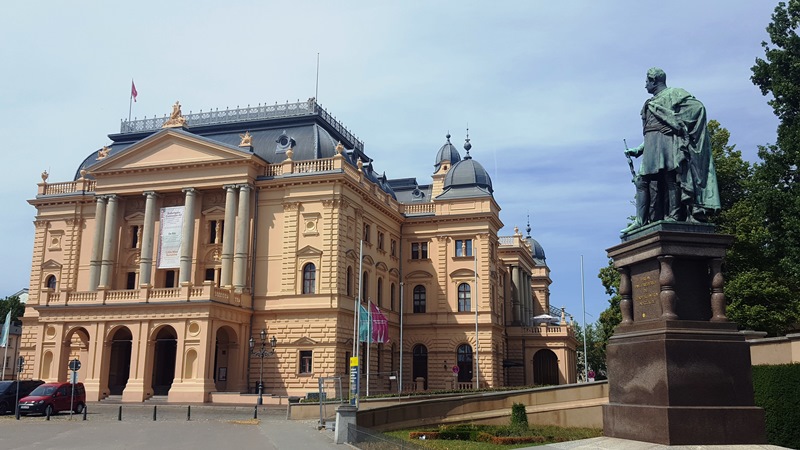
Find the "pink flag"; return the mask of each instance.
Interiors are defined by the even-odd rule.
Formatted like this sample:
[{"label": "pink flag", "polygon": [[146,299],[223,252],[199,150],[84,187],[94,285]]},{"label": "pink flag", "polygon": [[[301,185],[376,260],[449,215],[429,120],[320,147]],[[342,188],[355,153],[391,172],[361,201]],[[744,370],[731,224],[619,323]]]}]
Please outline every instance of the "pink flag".
[{"label": "pink flag", "polygon": [[388,332],[388,321],[379,308],[370,302],[370,307],[372,315],[373,328],[372,333],[372,341],[378,343],[389,343]]},{"label": "pink flag", "polygon": [[135,86],[134,82],[132,79],[131,90],[131,96],[133,99],[135,103],[138,95],[138,93]]}]

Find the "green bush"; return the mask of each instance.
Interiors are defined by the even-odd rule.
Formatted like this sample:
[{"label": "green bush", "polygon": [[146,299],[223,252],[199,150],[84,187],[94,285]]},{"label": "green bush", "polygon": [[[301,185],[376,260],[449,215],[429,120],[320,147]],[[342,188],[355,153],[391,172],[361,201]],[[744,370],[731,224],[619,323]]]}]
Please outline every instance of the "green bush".
[{"label": "green bush", "polygon": [[763,407],[766,413],[766,425],[767,437],[770,444],[793,448],[800,448],[800,410],[797,406],[800,402],[800,364],[788,364],[784,365],[762,365],[753,367],[753,380],[756,406]]},{"label": "green bush", "polygon": [[511,422],[511,426],[515,428],[526,429],[528,428],[528,420],[525,405],[521,403],[514,403],[512,406]]}]

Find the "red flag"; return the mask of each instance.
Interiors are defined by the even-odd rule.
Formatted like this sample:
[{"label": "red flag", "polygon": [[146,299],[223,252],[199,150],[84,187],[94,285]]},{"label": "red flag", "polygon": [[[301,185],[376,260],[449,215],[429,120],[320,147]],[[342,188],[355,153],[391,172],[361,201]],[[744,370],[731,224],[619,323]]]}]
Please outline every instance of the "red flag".
[{"label": "red flag", "polygon": [[134,82],[132,79],[131,90],[131,96],[133,99],[135,103],[138,93],[135,86]]},{"label": "red flag", "polygon": [[388,320],[382,313],[379,308],[370,302],[370,307],[371,311],[373,328],[372,331],[372,341],[378,343],[389,343],[388,330]]}]

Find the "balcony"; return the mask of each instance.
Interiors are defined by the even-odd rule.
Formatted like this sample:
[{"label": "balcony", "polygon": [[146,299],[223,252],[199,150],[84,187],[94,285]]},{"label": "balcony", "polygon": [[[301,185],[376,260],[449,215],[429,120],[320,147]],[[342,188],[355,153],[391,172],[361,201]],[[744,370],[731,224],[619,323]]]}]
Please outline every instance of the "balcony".
[{"label": "balcony", "polygon": [[128,290],[106,290],[75,292],[66,291],[56,292],[45,292],[43,296],[45,306],[83,306],[168,303],[187,302],[214,302],[250,309],[252,302],[251,296],[246,293],[235,292],[231,289],[218,288],[209,283],[198,286],[184,286],[177,288],[144,288]]}]

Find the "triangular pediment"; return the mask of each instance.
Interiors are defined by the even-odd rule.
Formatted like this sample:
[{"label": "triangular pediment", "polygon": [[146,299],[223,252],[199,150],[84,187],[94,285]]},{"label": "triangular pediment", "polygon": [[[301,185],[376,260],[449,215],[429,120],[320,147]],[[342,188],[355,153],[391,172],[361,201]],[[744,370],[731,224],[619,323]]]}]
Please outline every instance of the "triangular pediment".
[{"label": "triangular pediment", "polygon": [[51,259],[42,264],[40,268],[47,270],[59,270],[62,268],[62,264],[59,263]]},{"label": "triangular pediment", "polygon": [[136,212],[124,217],[124,219],[128,222],[143,222],[144,220],[144,213],[140,212]]},{"label": "triangular pediment", "polygon": [[319,250],[311,246],[306,246],[296,252],[297,256],[304,257],[318,257],[322,255],[322,251]]},{"label": "triangular pediment", "polygon": [[202,211],[202,214],[206,216],[211,215],[224,215],[225,211],[226,210],[222,207],[218,206],[214,206],[212,207]]},{"label": "triangular pediment", "polygon": [[313,346],[317,344],[317,342],[310,338],[306,337],[304,337],[297,339],[293,344],[293,345],[300,346]]},{"label": "triangular pediment", "polygon": [[236,160],[245,160],[250,159],[251,155],[240,150],[200,136],[181,131],[171,130],[162,130],[101,161],[91,168],[92,173],[111,171],[131,170],[162,167],[169,167],[215,163]]}]

